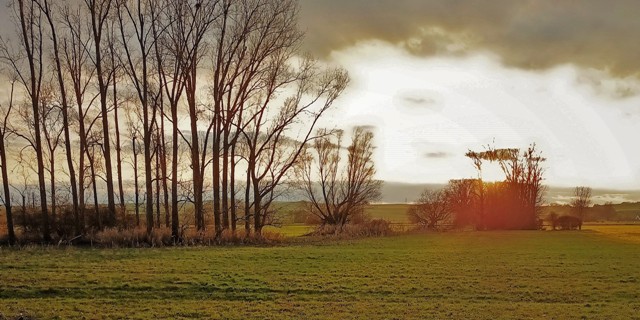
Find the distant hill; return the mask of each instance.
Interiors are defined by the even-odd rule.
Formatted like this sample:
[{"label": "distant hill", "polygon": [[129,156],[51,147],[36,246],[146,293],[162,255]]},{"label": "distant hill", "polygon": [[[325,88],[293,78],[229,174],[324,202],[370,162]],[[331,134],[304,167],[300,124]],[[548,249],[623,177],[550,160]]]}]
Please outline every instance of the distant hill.
[{"label": "distant hill", "polygon": [[[382,187],[382,197],[377,203],[401,204],[414,202],[426,188],[438,190],[443,188],[446,184],[426,183],[422,184],[385,181]],[[640,190],[593,189],[592,194],[594,204],[603,204],[606,202],[618,203],[631,202],[640,202]],[[548,187],[545,197],[546,204],[568,204],[573,194],[573,188],[557,187]],[[290,190],[283,195],[278,197],[277,201],[291,202],[305,200],[301,192]],[[124,180],[125,200],[128,204],[133,202],[133,181],[129,180]],[[106,187],[102,184],[98,184],[99,203],[106,203]],[[205,191],[204,197],[205,201],[211,201],[211,191]],[[61,189],[65,188],[64,182],[58,184]],[[244,181],[238,181],[236,186],[242,186]],[[29,186],[35,189],[37,186]],[[144,193],[143,187],[140,193]]]},{"label": "distant hill", "polygon": [[[385,181],[382,188],[382,194],[381,203],[409,203],[415,200],[420,196],[421,192],[427,188],[436,190],[443,188],[446,184],[416,184],[397,182]],[[640,201],[640,190],[625,190],[603,189],[592,189],[592,200],[594,204],[603,204],[606,202],[618,203],[629,202],[636,202]],[[574,192],[574,188],[560,187],[554,187],[552,186],[547,189],[545,196],[546,203],[568,204],[571,199]]]}]

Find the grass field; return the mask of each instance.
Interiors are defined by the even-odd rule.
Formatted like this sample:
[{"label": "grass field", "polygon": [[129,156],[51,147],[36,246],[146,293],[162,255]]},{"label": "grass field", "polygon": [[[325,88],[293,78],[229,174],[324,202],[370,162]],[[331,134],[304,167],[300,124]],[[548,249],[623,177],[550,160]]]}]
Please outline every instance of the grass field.
[{"label": "grass field", "polygon": [[441,233],[322,243],[292,243],[276,247],[231,247],[143,249],[58,249],[34,248],[19,250],[0,249],[0,313],[8,318],[23,313],[39,318],[130,318],[134,319],[213,318],[270,319],[295,318],[315,319],[324,318],[395,319],[450,318],[497,319],[527,318],[640,319],[640,243],[626,236],[616,237],[611,234],[640,232],[640,227],[630,226],[625,229],[589,230],[578,232],[522,231]]}]

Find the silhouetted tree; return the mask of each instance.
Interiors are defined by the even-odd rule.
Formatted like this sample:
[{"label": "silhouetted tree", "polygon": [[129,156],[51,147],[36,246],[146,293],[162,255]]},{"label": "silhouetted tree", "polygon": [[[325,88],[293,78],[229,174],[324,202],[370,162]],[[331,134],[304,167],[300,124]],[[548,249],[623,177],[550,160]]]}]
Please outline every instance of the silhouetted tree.
[{"label": "silhouetted tree", "polygon": [[31,108],[31,127],[34,133],[33,139],[28,143],[34,150],[37,164],[38,184],[40,199],[40,207],[42,219],[42,231],[43,239],[46,243],[51,240],[46,188],[43,150],[41,138],[41,131],[40,96],[44,72],[44,55],[42,14],[34,0],[16,0],[11,2],[19,38],[19,48],[14,52],[6,41],[2,40],[1,55],[3,60],[17,76],[18,82],[23,86]]},{"label": "silhouetted tree", "polygon": [[359,126],[353,131],[351,143],[347,148],[347,155],[346,160],[342,154],[342,130],[333,134],[325,130],[320,130],[317,137],[313,142],[312,150],[305,152],[296,168],[298,181],[300,181],[300,188],[311,205],[311,213],[319,218],[323,224],[342,226],[349,222],[352,216],[363,211],[366,206],[380,197],[381,181],[375,179],[375,168],[373,160],[373,133]]},{"label": "silhouetted tree", "polygon": [[111,219],[115,220],[116,211],[115,207],[114,190],[113,171],[111,155],[111,139],[108,102],[109,94],[108,88],[112,79],[112,75],[115,71],[114,67],[108,68],[108,55],[105,55],[106,51],[111,44],[107,42],[108,26],[108,21],[110,17],[111,11],[115,4],[114,0],[84,0],[89,15],[90,31],[93,46],[91,52],[91,59],[95,68],[95,75],[98,87],[102,126],[102,148],[106,178],[108,211]]},{"label": "silhouetted tree", "polygon": [[452,207],[448,201],[447,190],[440,190],[436,191],[432,190],[425,190],[413,205],[409,206],[407,213],[409,221],[425,229],[432,230],[436,230],[440,228],[445,224],[450,222],[452,217]]},{"label": "silhouetted tree", "polygon": [[11,79],[11,91],[8,106],[0,105],[0,114],[1,118],[0,129],[0,168],[2,176],[3,190],[4,193],[2,198],[5,209],[8,237],[8,243],[11,245],[15,244],[16,238],[14,228],[14,223],[11,200],[10,184],[9,180],[7,158],[8,156],[5,142],[11,133],[8,122],[13,108],[13,102],[15,79]]},{"label": "silhouetted tree", "polygon": [[576,217],[577,217],[584,221],[585,215],[587,209],[591,204],[591,191],[592,193],[591,187],[579,186],[574,189],[574,197],[571,201],[570,204]]},{"label": "silhouetted tree", "polygon": [[478,220],[479,229],[489,228],[534,229],[538,228],[538,217],[542,203],[545,187],[542,183],[544,176],[544,169],[543,164],[546,160],[536,149],[536,145],[532,144],[521,154],[519,149],[512,148],[504,149],[499,149],[487,146],[485,151],[481,152],[469,151],[466,155],[473,160],[476,167],[481,181],[481,169],[483,161],[494,162],[498,164],[505,175],[505,181],[489,184],[479,183],[479,207]]},{"label": "silhouetted tree", "polygon": [[150,234],[153,228],[153,183],[152,168],[153,158],[152,151],[153,115],[156,111],[153,101],[151,67],[153,66],[152,55],[155,40],[153,36],[152,27],[161,9],[155,6],[154,1],[148,0],[138,1],[122,0],[117,2],[118,9],[117,13],[121,38],[121,44],[124,50],[125,56],[124,68],[136,92],[142,115],[142,144],[144,151],[144,161],[146,205],[145,213],[147,233]]},{"label": "silhouetted tree", "polygon": [[453,180],[449,181],[447,192],[447,200],[449,203],[454,216],[453,221],[454,226],[459,227],[459,228],[471,225],[476,225],[477,221],[474,215],[478,207],[477,191],[480,187],[479,186],[480,181],[476,179],[461,179],[459,180]]},{"label": "silhouetted tree", "polygon": [[548,214],[547,219],[552,226],[552,230],[556,230],[556,229],[558,225],[558,221],[559,215],[554,211],[552,211]]},{"label": "silhouetted tree", "polygon": [[[78,198],[78,188],[74,163],[72,154],[70,128],[71,123],[69,115],[69,101],[67,91],[67,82],[64,75],[64,71],[62,63],[62,56],[60,52],[60,42],[58,30],[58,24],[56,21],[56,12],[54,12],[54,8],[49,0],[35,1],[38,6],[45,17],[49,25],[51,43],[51,47],[53,52],[53,60],[55,67],[55,73],[59,91],[60,101],[60,108],[62,119],[62,128],[64,135],[64,148],[65,148],[70,187],[74,214],[77,214],[79,209]],[[55,194],[52,189],[52,203],[54,200]],[[52,204],[52,209],[55,210],[55,204]],[[58,7],[58,11],[63,10]],[[56,214],[52,211],[52,216]]]}]

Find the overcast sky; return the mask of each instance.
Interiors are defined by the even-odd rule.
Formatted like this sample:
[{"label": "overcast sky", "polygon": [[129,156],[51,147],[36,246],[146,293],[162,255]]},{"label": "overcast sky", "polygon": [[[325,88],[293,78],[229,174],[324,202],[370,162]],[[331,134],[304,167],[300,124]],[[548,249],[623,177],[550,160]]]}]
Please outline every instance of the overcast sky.
[{"label": "overcast sky", "polygon": [[380,179],[408,182],[445,182],[449,179],[474,176],[472,164],[463,154],[469,149],[482,150],[484,145],[492,143],[497,147],[525,147],[534,141],[548,159],[547,183],[560,186],[588,185],[601,188],[640,189],[640,84],[637,77],[640,66],[640,0],[563,0],[491,0],[301,0],[301,27],[307,31],[304,48],[328,61],[346,67],[352,78],[351,85],[326,123],[345,128],[358,125],[374,125],[377,136],[377,164]]},{"label": "overcast sky", "polygon": [[[360,125],[372,125],[376,132],[378,179],[404,182],[445,182],[450,179],[475,176],[472,164],[463,154],[468,150],[482,150],[484,145],[493,144],[497,147],[525,147],[534,141],[548,159],[547,183],[557,186],[587,185],[600,188],[640,189],[640,83],[637,78],[640,67],[640,1],[634,0],[344,0],[301,0],[300,25],[306,32],[303,48],[328,62],[348,69],[352,80],[350,86],[323,124],[344,129]],[[1,35],[11,31],[7,9],[3,4],[0,14]],[[490,177],[499,178],[498,169],[488,168]]]}]

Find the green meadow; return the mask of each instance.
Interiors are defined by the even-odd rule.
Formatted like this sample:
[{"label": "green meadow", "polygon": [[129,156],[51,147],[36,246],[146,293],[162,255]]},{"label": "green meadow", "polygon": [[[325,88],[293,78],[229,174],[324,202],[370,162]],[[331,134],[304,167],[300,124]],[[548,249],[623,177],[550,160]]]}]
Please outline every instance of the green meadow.
[{"label": "green meadow", "polygon": [[280,319],[293,318],[316,319],[422,319],[426,318],[497,319],[529,318],[640,319],[640,226],[594,226],[582,231],[515,231],[430,233],[345,241],[325,240],[321,242],[292,239],[279,246],[261,247],[207,247],[144,249],[44,248],[0,249],[0,318],[11,318],[21,315],[44,319],[179,319],[195,318]]}]

